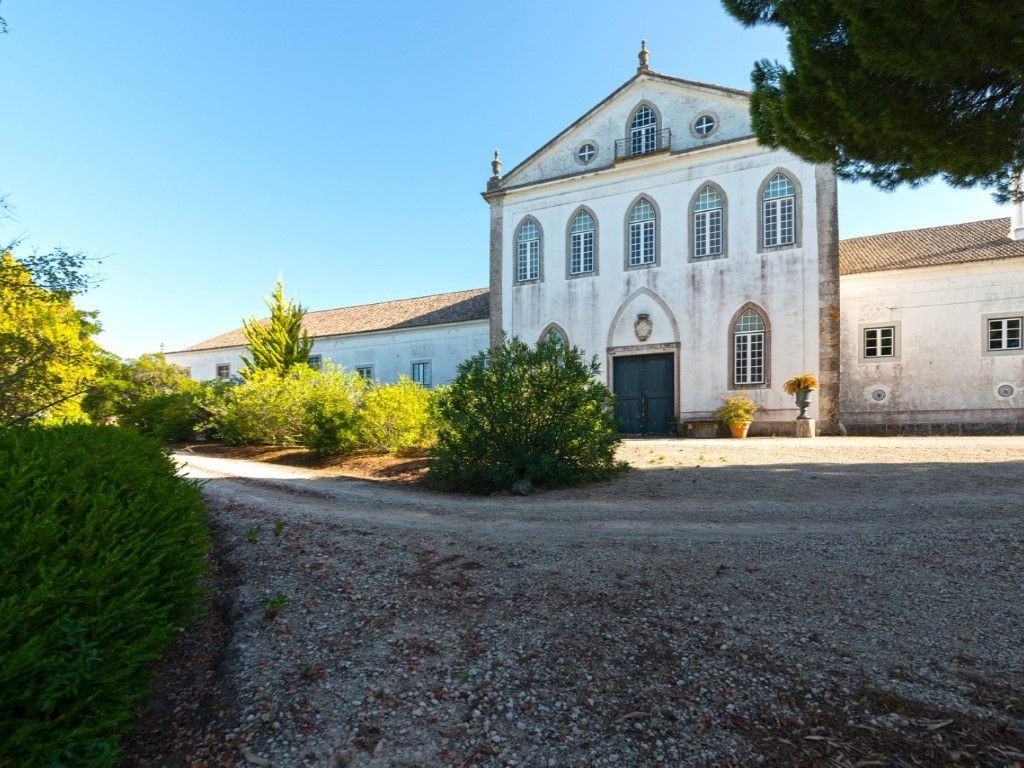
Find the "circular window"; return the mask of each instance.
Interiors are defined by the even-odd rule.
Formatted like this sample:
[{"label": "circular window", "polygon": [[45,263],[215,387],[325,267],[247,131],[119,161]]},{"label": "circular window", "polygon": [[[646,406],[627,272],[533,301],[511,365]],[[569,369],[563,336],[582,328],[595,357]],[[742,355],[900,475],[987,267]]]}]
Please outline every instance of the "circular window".
[{"label": "circular window", "polygon": [[576,156],[579,162],[583,164],[588,164],[596,157],[597,151],[595,146],[593,143],[587,142],[580,146],[576,152]]},{"label": "circular window", "polygon": [[1015,388],[1010,384],[1001,384],[997,389],[997,393],[1000,397],[1007,398],[1012,397],[1015,393]]},{"label": "circular window", "polygon": [[718,122],[716,116],[710,113],[705,113],[698,116],[691,125],[691,131],[693,135],[699,138],[706,138],[710,136],[717,130]]},{"label": "circular window", "polygon": [[879,388],[872,391],[871,396],[874,401],[879,402],[884,401],[887,397],[887,392],[883,389]]}]

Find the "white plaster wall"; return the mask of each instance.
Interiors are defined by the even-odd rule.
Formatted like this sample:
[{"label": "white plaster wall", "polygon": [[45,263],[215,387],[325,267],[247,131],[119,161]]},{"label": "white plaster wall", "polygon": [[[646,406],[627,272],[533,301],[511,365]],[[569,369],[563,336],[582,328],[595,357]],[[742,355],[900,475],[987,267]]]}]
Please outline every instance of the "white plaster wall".
[{"label": "white plaster wall", "polygon": [[[1024,419],[1024,353],[988,354],[983,316],[1002,312],[1024,314],[1024,259],[974,263],[844,276],[841,280],[841,420],[846,424],[969,422],[1002,422]],[[861,324],[885,324],[898,322],[901,336],[897,360],[861,360]],[[995,391],[1003,383],[1013,384],[1018,394],[1010,398],[999,397]],[[870,394],[876,389],[883,389],[889,396],[882,402],[873,401]]]},{"label": "white plaster wall", "polygon": [[[759,148],[753,141],[682,155],[634,159],[597,174],[540,184],[507,193],[503,202],[502,326],[507,332],[533,342],[548,323],[556,322],[566,330],[571,343],[599,357],[608,385],[608,345],[641,344],[631,334],[636,312],[650,312],[656,328],[647,345],[680,342],[678,407],[681,419],[710,414],[730,392],[728,363],[731,317],[749,300],[764,308],[771,322],[770,387],[749,390],[750,396],[768,411],[757,418],[790,418],[797,413],[792,398],[781,391],[783,380],[803,372],[817,373],[819,350],[817,225],[815,167],[787,153]],[[799,246],[758,254],[758,186],[780,166],[800,184]],[[720,185],[727,197],[726,258],[696,261],[689,260],[690,199],[708,180]],[[641,192],[654,201],[660,210],[660,266],[644,269],[625,269],[625,218],[630,205]],[[598,220],[598,273],[593,276],[566,278],[567,222],[581,203],[591,207]],[[543,228],[542,281],[515,285],[513,236],[517,226],[527,214],[536,218]],[[678,326],[678,339],[671,339],[654,303],[643,297],[626,309],[612,340],[608,336],[614,316],[627,299],[644,287],[666,302]]]},{"label": "white plaster wall", "polygon": [[[415,328],[315,338],[312,353],[322,355],[323,359],[353,370],[358,366],[373,365],[376,380],[393,383],[401,375],[411,376],[412,362],[431,361],[433,386],[446,384],[455,378],[458,364],[489,345],[489,326],[487,320]],[[242,365],[241,358],[242,346],[210,350],[172,352],[165,355],[170,362],[191,368],[192,379],[207,380],[216,378],[216,364],[228,362],[234,375]]]},{"label": "white plaster wall", "polygon": [[[751,135],[748,100],[745,96],[697,86],[684,86],[644,75],[595,113],[574,127],[525,167],[513,169],[504,180],[506,187],[610,166],[614,160],[614,142],[629,135],[629,119],[635,107],[643,100],[653,104],[660,116],[659,129],[671,129],[671,150],[678,151]],[[718,129],[705,140],[691,135],[690,124],[695,118],[706,112],[712,112],[718,119]],[[589,164],[584,165],[577,161],[576,152],[579,146],[588,141],[595,145],[598,153]]]}]

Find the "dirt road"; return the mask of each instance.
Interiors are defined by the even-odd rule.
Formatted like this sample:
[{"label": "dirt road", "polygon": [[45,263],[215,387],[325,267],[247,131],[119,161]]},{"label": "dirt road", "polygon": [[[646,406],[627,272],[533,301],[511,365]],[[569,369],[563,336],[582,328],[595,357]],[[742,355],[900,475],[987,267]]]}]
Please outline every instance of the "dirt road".
[{"label": "dirt road", "polygon": [[[175,701],[174,685],[163,687],[174,726],[146,758],[173,753],[181,765],[237,758],[264,765],[454,766],[846,765],[877,758],[890,765],[931,764],[1008,765],[1024,756],[1024,577],[1024,438],[836,439],[811,440],[634,441],[621,454],[636,468],[618,479],[585,489],[476,499],[320,475],[312,470],[198,456],[178,456],[188,474],[205,479],[229,591],[215,679],[200,687],[176,672],[189,701]],[[203,645],[185,637],[178,653],[203,655]]]}]

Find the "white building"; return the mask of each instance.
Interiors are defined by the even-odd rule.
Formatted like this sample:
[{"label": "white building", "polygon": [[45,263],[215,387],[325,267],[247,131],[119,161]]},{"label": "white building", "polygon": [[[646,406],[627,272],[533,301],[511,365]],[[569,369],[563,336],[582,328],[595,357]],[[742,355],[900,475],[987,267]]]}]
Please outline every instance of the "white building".
[{"label": "white building", "polygon": [[[841,420],[850,433],[902,431],[924,434],[944,432],[1024,432],[1024,348],[1021,341],[1024,322],[1024,224],[1012,231],[1009,219],[999,219],[843,240],[840,245],[841,279]],[[1020,216],[1024,207],[1018,204],[1014,214]]]},{"label": "white building", "polygon": [[[446,384],[455,377],[458,364],[489,345],[489,313],[488,294],[485,288],[381,303],[310,312],[304,317],[304,328],[314,340],[310,363],[330,362],[358,372],[368,378],[389,382],[405,375],[427,386]],[[179,351],[167,353],[167,359],[188,369],[193,379],[231,378],[242,365],[241,357],[246,343],[242,329],[238,328]]]},{"label": "white building", "polygon": [[[781,383],[805,371],[817,375],[822,386],[810,411],[825,432],[1024,432],[1024,203],[1015,204],[1010,218],[837,241],[836,184],[831,170],[758,145],[751,130],[746,92],[653,73],[643,48],[636,75],[504,176],[497,155],[484,197],[490,205],[490,288],[308,313],[304,324],[314,340],[313,355],[385,382],[404,374],[431,386],[452,380],[458,363],[508,334],[532,343],[553,332],[602,362],[602,378],[618,396],[618,415],[626,434],[667,434],[706,422],[724,395],[744,391],[762,406],[751,434],[791,433],[796,409]],[[244,339],[240,328],[167,356],[199,379],[228,378],[240,368]]]},{"label": "white building", "polygon": [[490,275],[492,341],[504,332],[532,342],[553,331],[600,360],[607,385],[618,397],[617,413],[626,433],[670,434],[682,423],[708,420],[725,395],[744,391],[762,407],[753,432],[784,432],[798,412],[781,385],[789,377],[809,371],[818,375],[822,385],[811,412],[828,430],[837,423],[839,316],[836,186],[831,170],[757,144],[750,125],[748,93],[651,72],[644,49],[635,75],[557,136],[503,176],[497,159],[486,193],[491,215]]}]

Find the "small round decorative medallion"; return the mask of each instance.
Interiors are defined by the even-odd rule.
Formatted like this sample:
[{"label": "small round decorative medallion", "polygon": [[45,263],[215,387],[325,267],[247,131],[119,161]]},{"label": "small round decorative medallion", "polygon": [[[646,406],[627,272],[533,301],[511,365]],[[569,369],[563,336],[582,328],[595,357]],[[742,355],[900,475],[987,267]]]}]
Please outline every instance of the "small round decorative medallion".
[{"label": "small round decorative medallion", "polygon": [[653,324],[648,314],[638,314],[634,323],[634,331],[637,339],[642,342],[646,341],[650,336],[653,330]]},{"label": "small round decorative medallion", "polygon": [[1001,384],[997,389],[997,393],[999,397],[1008,398],[1013,396],[1016,391],[1014,386],[1010,384]]},{"label": "small round decorative medallion", "polygon": [[883,401],[887,399],[888,393],[883,389],[879,388],[872,391],[871,396],[874,401],[879,402]]}]

